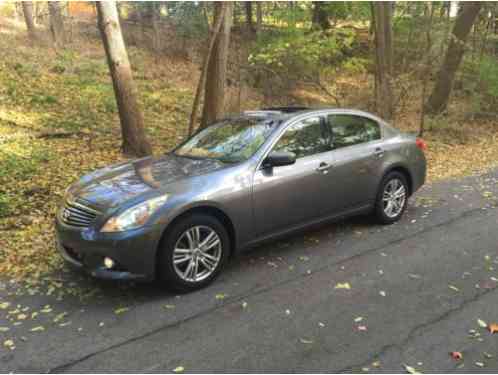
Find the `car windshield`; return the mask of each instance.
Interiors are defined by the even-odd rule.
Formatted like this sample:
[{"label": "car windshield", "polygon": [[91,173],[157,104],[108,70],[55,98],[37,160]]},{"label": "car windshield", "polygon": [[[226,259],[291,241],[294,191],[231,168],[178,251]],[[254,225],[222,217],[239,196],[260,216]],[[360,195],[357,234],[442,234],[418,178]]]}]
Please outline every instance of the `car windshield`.
[{"label": "car windshield", "polygon": [[201,131],[185,143],[175,150],[174,154],[186,157],[215,159],[224,162],[231,163],[235,163],[247,160],[259,149],[275,126],[276,122],[272,120],[257,118],[239,118],[226,120],[210,126]]}]

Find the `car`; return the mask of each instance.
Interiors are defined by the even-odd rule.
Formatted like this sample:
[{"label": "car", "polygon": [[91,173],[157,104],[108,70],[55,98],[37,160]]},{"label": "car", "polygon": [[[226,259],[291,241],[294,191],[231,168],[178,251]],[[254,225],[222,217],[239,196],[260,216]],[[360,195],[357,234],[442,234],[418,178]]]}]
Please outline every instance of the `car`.
[{"label": "car", "polygon": [[309,109],[302,107],[279,107],[245,112],[219,121],[199,131],[172,151],[160,156],[150,156],[109,166],[84,176],[67,189],[55,220],[57,249],[68,263],[96,277],[109,279],[148,280],[158,279],[172,289],[186,292],[206,286],[216,278],[232,255],[250,248],[257,244],[321,222],[338,220],[353,215],[373,213],[382,224],[390,224],[400,219],[406,209],[408,197],[424,184],[426,175],[425,142],[414,135],[400,132],[378,117],[363,111],[348,109]]}]

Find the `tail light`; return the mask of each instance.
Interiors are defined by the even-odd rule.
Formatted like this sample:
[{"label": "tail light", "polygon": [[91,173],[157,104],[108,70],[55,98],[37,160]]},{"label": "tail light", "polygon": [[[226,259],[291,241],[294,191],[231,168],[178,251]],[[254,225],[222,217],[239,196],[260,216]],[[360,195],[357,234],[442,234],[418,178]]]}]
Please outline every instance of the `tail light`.
[{"label": "tail light", "polygon": [[423,139],[419,138],[417,138],[416,141],[416,146],[422,150],[426,150],[427,149],[427,145]]}]

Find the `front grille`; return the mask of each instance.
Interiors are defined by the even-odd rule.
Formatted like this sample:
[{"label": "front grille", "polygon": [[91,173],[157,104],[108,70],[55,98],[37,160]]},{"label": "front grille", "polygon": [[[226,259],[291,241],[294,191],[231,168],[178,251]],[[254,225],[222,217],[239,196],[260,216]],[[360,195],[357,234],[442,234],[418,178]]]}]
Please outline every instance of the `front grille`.
[{"label": "front grille", "polygon": [[66,201],[60,215],[62,222],[68,225],[82,228],[87,227],[95,220],[99,213],[91,208],[88,207],[78,202],[72,202]]}]

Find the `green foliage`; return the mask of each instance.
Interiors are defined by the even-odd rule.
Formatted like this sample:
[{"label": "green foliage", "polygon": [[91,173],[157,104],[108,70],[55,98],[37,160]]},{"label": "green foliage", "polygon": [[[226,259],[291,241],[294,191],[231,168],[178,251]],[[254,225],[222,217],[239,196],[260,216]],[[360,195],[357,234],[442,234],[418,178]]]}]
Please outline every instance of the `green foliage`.
[{"label": "green foliage", "polygon": [[252,66],[258,67],[278,74],[297,79],[301,76],[315,75],[331,68],[338,68],[342,67],[358,69],[362,60],[350,58],[355,45],[355,34],[352,29],[334,29],[326,32],[320,31],[306,33],[295,29],[272,38],[261,38],[255,47],[253,52],[249,57],[249,61]]},{"label": "green foliage", "polygon": [[29,151],[27,156],[22,155],[22,156],[12,152],[5,151],[0,153],[0,179],[7,178],[11,178],[17,180],[25,180],[30,178],[37,170],[40,163],[50,160],[50,156],[48,151],[42,148],[35,148]]},{"label": "green foliage", "polygon": [[206,19],[202,7],[206,7],[206,4],[195,2],[165,2],[168,17],[172,22],[178,35],[185,38],[193,38],[205,36],[207,32],[207,28]]},{"label": "green foliage", "polygon": [[8,216],[10,211],[10,200],[8,196],[4,193],[0,191],[0,218]]},{"label": "green foliage", "polygon": [[48,105],[57,103],[57,99],[54,96],[50,95],[38,94],[34,94],[31,98],[31,103],[33,104]]},{"label": "green foliage", "polygon": [[484,94],[489,96],[493,98],[494,100],[498,100],[498,65],[497,61],[496,56],[484,56],[479,67],[479,78],[482,83],[483,81]]}]

